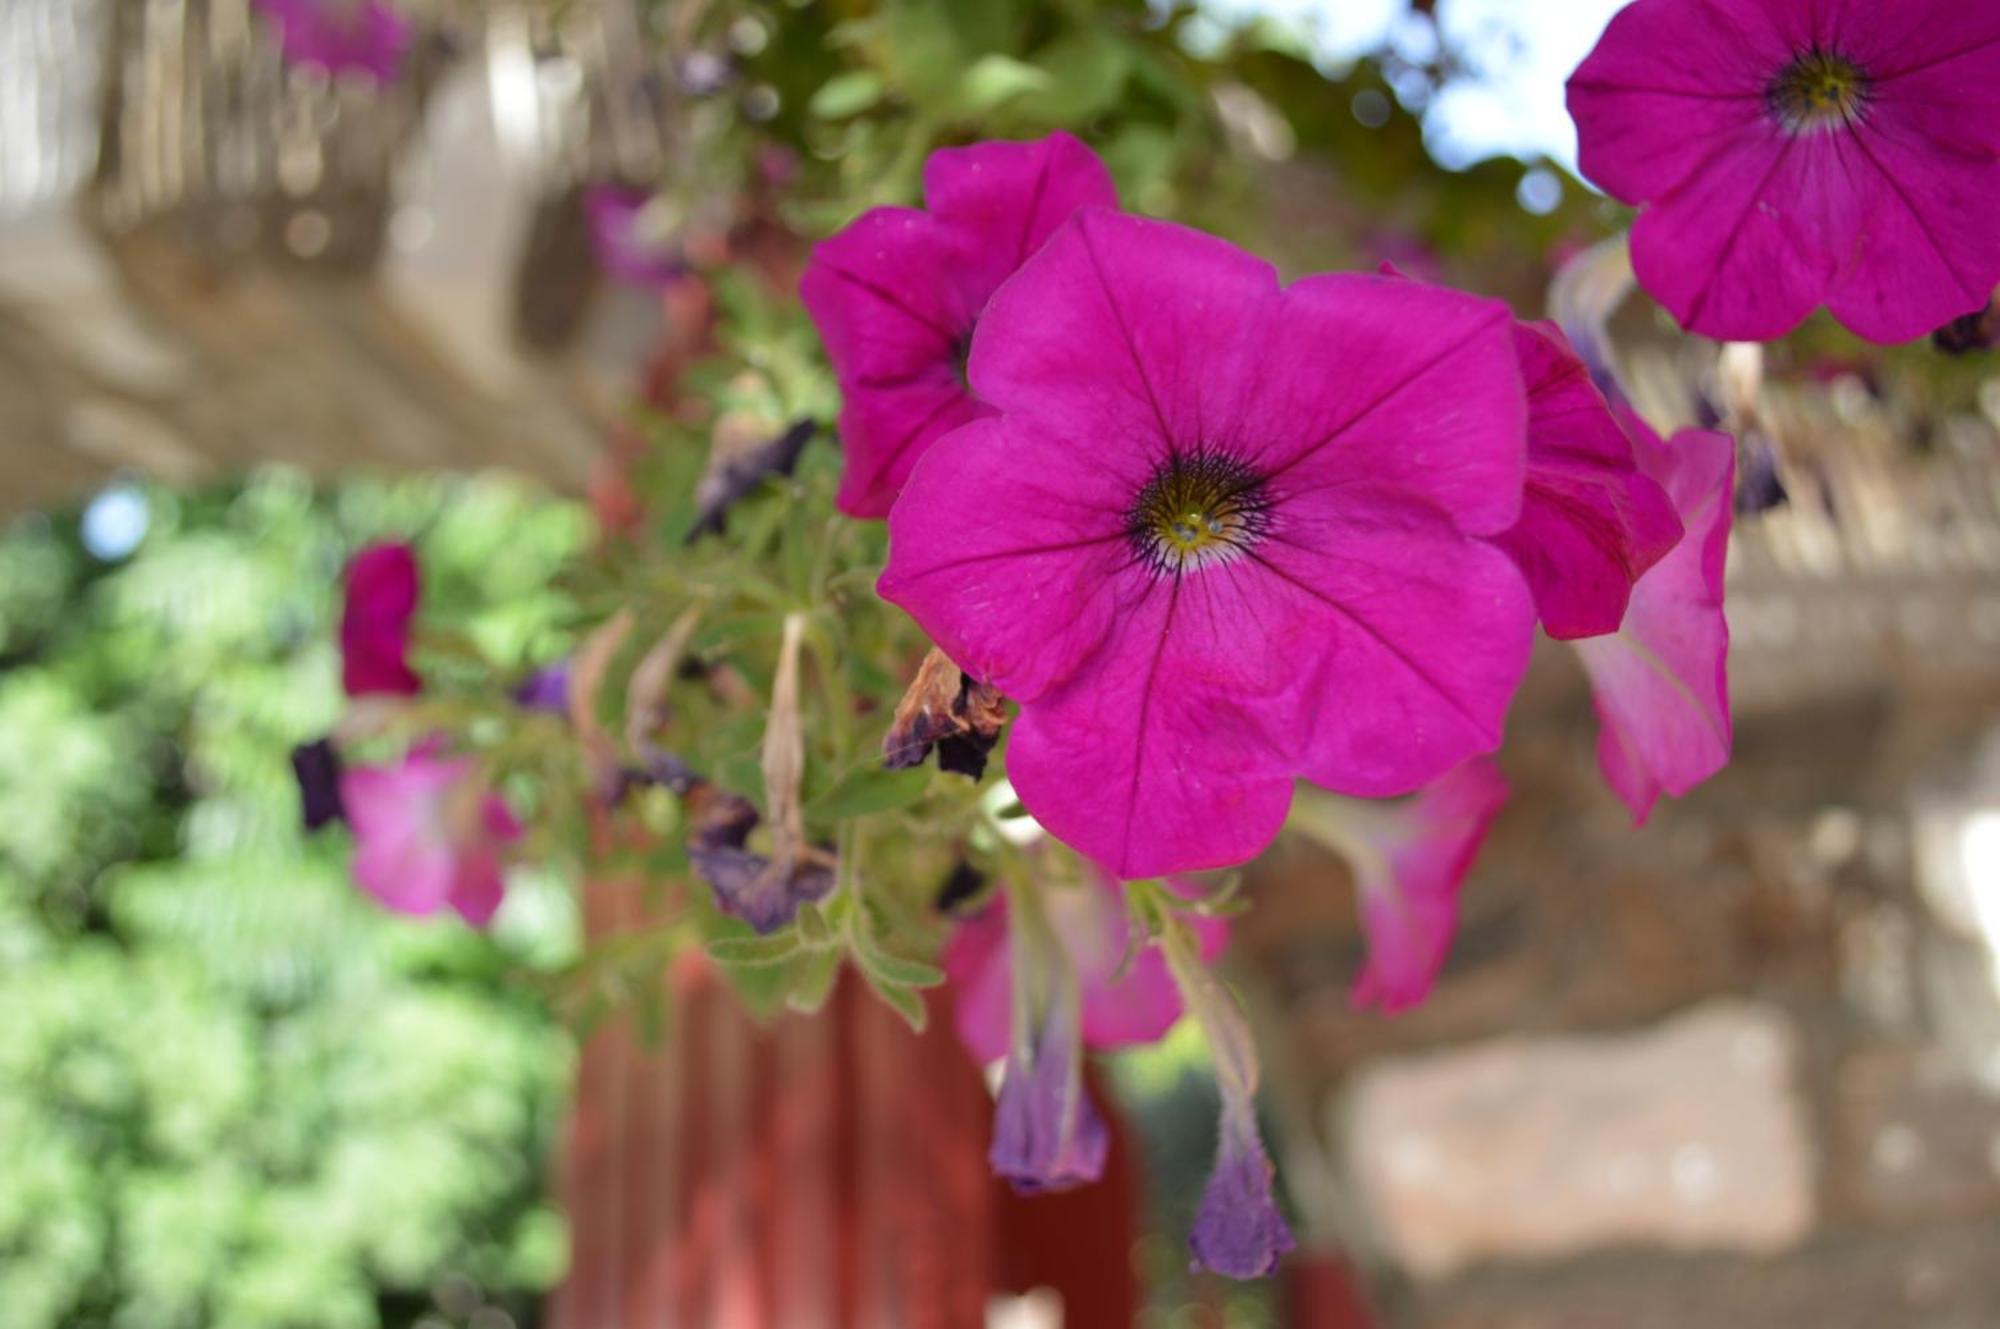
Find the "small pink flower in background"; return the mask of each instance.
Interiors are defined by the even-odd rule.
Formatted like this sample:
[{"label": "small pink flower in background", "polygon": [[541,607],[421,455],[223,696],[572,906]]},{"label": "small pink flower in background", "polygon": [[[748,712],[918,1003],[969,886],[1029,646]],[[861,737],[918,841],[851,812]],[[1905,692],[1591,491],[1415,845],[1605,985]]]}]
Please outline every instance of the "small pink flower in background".
[{"label": "small pink flower in background", "polygon": [[924,170],[927,210],[874,208],[816,247],[799,292],[822,337],[844,394],[840,431],[847,457],[839,499],[841,510],[858,517],[886,516],[912,467],[935,440],[959,425],[991,413],[966,387],[965,359],[975,325],[993,293],[1079,206],[1116,206],[1115,189],[1105,168],[1087,148],[1066,133],[1031,142],[990,142],[933,153]]},{"label": "small pink flower in background", "polygon": [[1637,583],[1623,626],[1616,634],[1574,643],[1591,680],[1600,728],[1598,755],[1604,777],[1642,825],[1661,794],[1681,796],[1724,767],[1733,742],[1727,683],[1728,626],[1723,606],[1723,578],[1733,511],[1735,448],[1727,435],[1689,430],[1664,444],[1635,417],[1628,418],[1642,465],[1667,488],[1686,531],[1681,543]]},{"label": "small pink flower in background", "polygon": [[583,202],[594,254],[602,271],[613,280],[626,285],[643,288],[663,286],[682,276],[687,269],[673,235],[666,230],[652,191],[609,184],[597,184],[584,191]]},{"label": "small pink flower in background", "polygon": [[[1081,1031],[1084,1047],[1105,1050],[1151,1042],[1165,1035],[1182,1013],[1182,1001],[1158,949],[1148,948],[1128,957],[1131,932],[1121,885],[1101,877],[1094,885],[1042,892],[1052,927],[1076,971],[1081,991]],[[1004,1058],[1009,1048],[1013,989],[1009,916],[1004,893],[955,930],[941,962],[954,987],[956,1031],[969,1052],[983,1064]],[[1199,934],[1204,959],[1213,959],[1227,942],[1228,924],[1222,919],[1194,918],[1189,921]]]},{"label": "small pink flower in background", "polygon": [[414,695],[421,691],[421,680],[408,663],[409,626],[419,599],[419,578],[414,553],[407,544],[391,543],[368,546],[357,554],[348,566],[339,636],[343,660],[343,686],[348,695]]},{"label": "small pink flower in background", "polygon": [[332,73],[363,72],[384,83],[396,79],[413,37],[411,22],[386,0],[252,0],[256,7],[279,29],[283,54],[287,64],[316,66]]},{"label": "small pink flower in background", "polygon": [[998,293],[981,320],[970,363],[973,388],[1000,412],[940,439],[914,471],[890,520],[891,554],[879,591],[910,612],[958,666],[1022,704],[1006,762],[1022,803],[1048,830],[1126,879],[1238,864],[1265,848],[1283,822],[1297,776],[1359,797],[1408,793],[1500,742],[1503,717],[1528,661],[1535,607],[1519,571],[1490,540],[1520,518],[1527,413],[1507,307],[1389,276],[1323,275],[1280,288],[1273,268],[1223,241],[1176,226],[1089,208],[1076,216]]},{"label": "small pink flower in background", "polygon": [[1632,257],[1640,283],[1689,329],[1718,339],[1764,340],[1784,335],[1821,304],[1859,336],[1884,344],[1910,340],[1983,306],[2000,276],[2000,58],[2000,6],[1967,0],[1637,0],[1614,17],[1599,44],[1569,81],[1569,107],[1579,129],[1581,171],[1600,188],[1642,209],[1632,232]]},{"label": "small pink flower in background", "polygon": [[1557,639],[1590,637],[1615,631],[1624,617],[1633,584],[1681,538],[1680,524],[1665,492],[1636,463],[1632,442],[1591,379],[1590,372],[1555,326],[1543,324],[1519,326],[1516,334],[1529,405],[1527,478],[1521,520],[1497,542],[1513,556],[1532,588],[1544,630]]},{"label": "small pink flower in background", "polygon": [[357,841],[353,869],[358,884],[389,910],[426,917],[450,905],[471,925],[485,927],[499,907],[504,887],[501,860],[507,846],[523,833],[504,802],[485,785],[476,761],[444,757],[428,746],[411,750],[394,766],[348,768],[340,774],[340,796]]},{"label": "small pink flower in background", "polygon": [[1368,960],[1353,989],[1354,1004],[1393,1012],[1413,1007],[1428,998],[1450,947],[1458,916],[1458,898],[1465,878],[1508,794],[1506,782],[1490,758],[1468,762],[1401,804],[1322,803],[1308,808],[1304,829],[1340,851],[1354,875],[1361,921],[1368,941]]}]

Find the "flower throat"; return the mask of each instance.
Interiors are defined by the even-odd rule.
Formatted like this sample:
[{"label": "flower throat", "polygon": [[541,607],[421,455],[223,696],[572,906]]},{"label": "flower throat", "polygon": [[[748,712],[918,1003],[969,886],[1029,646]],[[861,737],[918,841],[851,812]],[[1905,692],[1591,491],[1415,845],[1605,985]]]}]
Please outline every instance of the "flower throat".
[{"label": "flower throat", "polygon": [[1772,112],[1787,129],[1798,134],[1856,124],[1865,112],[1870,95],[1871,81],[1856,64],[1836,53],[1814,49],[1799,56],[1770,84],[1766,94]]},{"label": "flower throat", "polygon": [[1174,454],[1158,469],[1134,501],[1127,518],[1127,535],[1139,559],[1157,574],[1177,575],[1229,560],[1250,550],[1270,527],[1270,507],[1263,478],[1241,461],[1216,453]]}]

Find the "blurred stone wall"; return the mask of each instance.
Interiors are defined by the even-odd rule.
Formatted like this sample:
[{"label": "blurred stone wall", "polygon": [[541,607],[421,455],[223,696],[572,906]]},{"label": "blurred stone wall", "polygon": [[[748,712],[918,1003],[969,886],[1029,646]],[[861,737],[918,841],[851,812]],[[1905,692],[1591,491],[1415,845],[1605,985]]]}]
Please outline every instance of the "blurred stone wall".
[{"label": "blurred stone wall", "polygon": [[1465,891],[1463,926],[1434,999],[1398,1018],[1353,1011],[1346,992],[1363,954],[1343,867],[1307,846],[1288,847],[1259,868],[1239,935],[1273,1055],[1283,1165],[1308,1234],[1349,1250],[1371,1272],[1381,1321],[1394,1329],[1983,1329],[2000,1324],[2000,736],[2000,579],[1980,554],[1946,566],[1860,552],[1848,532],[1831,532],[1836,557],[1808,565],[1787,552],[1809,512],[1750,527],[1732,552],[1738,756],[1721,776],[1638,831],[1595,772],[1593,724],[1579,668],[1560,647],[1539,658],[1504,760],[1515,793]]}]

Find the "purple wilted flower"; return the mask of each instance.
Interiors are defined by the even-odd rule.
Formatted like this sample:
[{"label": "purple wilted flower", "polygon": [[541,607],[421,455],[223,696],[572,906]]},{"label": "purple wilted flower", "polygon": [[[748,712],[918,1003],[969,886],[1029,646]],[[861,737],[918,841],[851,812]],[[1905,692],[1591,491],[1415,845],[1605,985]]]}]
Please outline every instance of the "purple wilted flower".
[{"label": "purple wilted flower", "polygon": [[585,190],[583,202],[593,249],[601,270],[614,281],[636,287],[662,287],[684,274],[685,264],[675,236],[665,223],[666,212],[652,191],[613,184],[596,184]]},{"label": "purple wilted flower", "polygon": [[346,817],[339,790],[342,767],[338,752],[330,738],[323,737],[294,748],[290,757],[300,790],[303,825],[310,832]]},{"label": "purple wilted flower", "polygon": [[279,29],[283,55],[288,64],[318,67],[332,73],[353,71],[365,73],[384,83],[395,80],[412,40],[412,27],[408,19],[385,0],[253,0],[254,5]]},{"label": "purple wilted flower", "polygon": [[1096,1180],[1102,1173],[1108,1147],[1108,1129],[1091,1102],[1082,1077],[1078,1011],[1072,990],[1069,1000],[1047,1001],[1037,1023],[1018,1032],[1008,1058],[999,1096],[989,1161],[995,1173],[1008,1181],[1018,1194],[1034,1194],[1058,1191]]},{"label": "purple wilted flower", "polygon": [[557,664],[535,670],[518,684],[511,695],[514,703],[525,710],[562,715],[568,714],[571,665],[566,661]]}]

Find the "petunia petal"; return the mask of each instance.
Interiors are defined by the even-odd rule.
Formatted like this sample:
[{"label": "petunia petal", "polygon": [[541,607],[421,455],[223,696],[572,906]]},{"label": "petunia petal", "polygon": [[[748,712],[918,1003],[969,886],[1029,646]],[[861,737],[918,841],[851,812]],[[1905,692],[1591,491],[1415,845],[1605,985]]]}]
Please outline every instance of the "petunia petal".
[{"label": "petunia petal", "polygon": [[1600,728],[1598,755],[1605,778],[1642,824],[1661,794],[1683,795],[1727,764],[1732,740],[1726,673],[1729,632],[1723,605],[1723,573],[1733,509],[1734,444],[1726,435],[1689,430],[1655,449],[1642,443],[1642,458],[1672,496],[1686,532],[1681,543],[1636,585],[1625,623],[1617,634],[1575,643],[1592,684]]},{"label": "petunia petal", "polygon": [[1145,584],[1126,575],[1134,558],[1125,530],[1125,509],[1142,481],[1135,468],[1122,478],[1097,460],[1023,422],[1009,419],[977,421],[937,442],[909,478],[904,499],[890,515],[890,559],[877,587],[880,595],[905,609],[965,672],[1019,702],[1030,702],[1062,682],[1099,646],[1120,606],[1144,594]]},{"label": "petunia petal", "polygon": [[1068,133],[1058,132],[1036,141],[991,141],[933,152],[924,167],[925,202],[933,215],[966,229],[976,237],[975,251],[981,262],[988,264],[993,288],[1022,265],[1072,213],[1083,207],[1117,208],[1117,192],[1107,169],[1091,150]]},{"label": "petunia petal", "polygon": [[347,570],[339,637],[343,660],[343,686],[348,695],[413,695],[421,691],[421,680],[407,662],[409,626],[419,599],[418,569],[413,550],[407,544],[389,543],[368,546],[355,555]]},{"label": "petunia petal", "polygon": [[1567,82],[1568,107],[1579,128],[1579,166],[1586,179],[1631,205],[1662,197],[1705,168],[1718,143],[1766,122],[1764,91],[1774,73],[1786,64],[1793,47],[1758,6],[1703,0],[1636,0],[1615,14],[1598,44]]},{"label": "petunia petal", "polygon": [[[1163,1036],[1182,1015],[1182,1002],[1160,951],[1152,946],[1129,955],[1131,937],[1122,884],[1109,877],[1102,877],[1077,887],[1043,892],[1052,928],[1075,967],[1081,992],[1083,1046],[1104,1050],[1152,1042]],[[1009,1045],[1012,994],[1009,907],[1003,891],[975,916],[957,923],[941,961],[953,987],[955,1030],[974,1059],[987,1064],[1005,1056]],[[1203,958],[1214,958],[1227,942],[1228,924],[1223,918],[1196,917],[1187,922],[1199,939]]]},{"label": "petunia petal", "polygon": [[[2000,276],[2000,231],[1992,224],[1993,208],[2000,205],[2000,157],[1991,146],[1983,150],[1989,162],[1983,171],[1937,161],[1935,145],[1900,131],[1885,109],[1870,125],[1844,139],[1842,149],[1865,220],[1862,225],[1867,241],[1834,285],[1827,302],[1832,314],[1859,336],[1884,345],[1920,338],[1954,319],[1983,308]],[[1996,46],[1988,76],[2000,81],[2000,46]],[[1955,113],[1979,119],[1979,113],[1962,104]]]},{"label": "petunia petal", "polygon": [[1354,1004],[1393,1012],[1420,1004],[1429,994],[1449,949],[1457,921],[1459,893],[1466,875],[1509,791],[1494,762],[1479,758],[1461,766],[1402,806],[1368,808],[1355,818],[1356,831],[1369,851],[1354,858],[1361,917],[1368,940],[1368,960],[1353,989]]},{"label": "petunia petal", "polygon": [[435,913],[448,903],[457,882],[458,855],[445,823],[444,804],[452,789],[471,773],[471,762],[436,758],[414,751],[393,767],[349,767],[340,776],[340,794],[357,842],[352,868],[358,884],[391,911],[421,916]]},{"label": "petunia petal", "polygon": [[1526,454],[1526,417],[1521,377],[1513,342],[1513,316],[1504,304],[1393,276],[1339,274],[1304,278],[1287,289],[1250,377],[1255,423],[1245,427],[1244,449],[1258,470],[1289,492],[1336,490],[1349,485],[1403,490],[1448,512],[1468,534],[1497,534],[1518,519]]},{"label": "petunia petal", "polygon": [[1315,658],[1301,664],[1314,670],[1314,685],[1301,694],[1310,703],[1296,715],[1299,773],[1322,786],[1359,797],[1408,794],[1470,757],[1499,747],[1505,714],[1527,665],[1533,639],[1534,601],[1511,559],[1493,544],[1461,535],[1443,515],[1393,494],[1356,490],[1316,506],[1288,508],[1285,526],[1256,551],[1258,562],[1300,603],[1316,607],[1321,618]]},{"label": "petunia petal", "polygon": [[1023,707],[1008,748],[1008,774],[1024,806],[1054,835],[1126,879],[1229,866],[1245,861],[1265,847],[1281,827],[1292,793],[1280,737],[1271,731],[1270,718],[1226,696],[1180,685],[1195,634],[1177,628],[1176,620],[1198,601],[1184,587],[1203,578],[1154,580],[1140,602],[1127,608],[1087,674]]},{"label": "petunia petal", "polygon": [[1839,135],[1788,136],[1773,123],[1746,128],[1725,142],[1707,166],[1640,214],[1632,230],[1633,265],[1641,285],[1690,331],[1721,340],[1771,340],[1789,333],[1821,302],[1834,276],[1838,257],[1852,251],[1861,232],[1863,206]]},{"label": "petunia petal", "polygon": [[1277,277],[1271,266],[1227,242],[1172,224],[1086,208],[1077,214],[995,295],[976,333],[968,371],[980,399],[1034,424],[1117,472],[1142,474],[1176,447],[1235,444],[1242,439],[1255,385],[1253,368],[1263,349],[1262,327],[1277,307]]},{"label": "petunia petal", "polygon": [[1516,331],[1529,401],[1529,453],[1526,490],[1520,522],[1495,541],[1512,556],[1529,582],[1544,629],[1558,640],[1588,637],[1615,631],[1623,619],[1633,583],[1680,539],[1680,523],[1664,490],[1637,467],[1631,441],[1592,382],[1589,371],[1553,325],[1522,326]]}]

